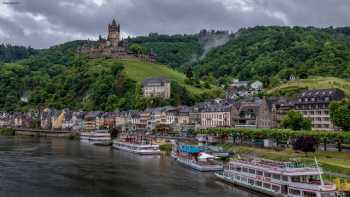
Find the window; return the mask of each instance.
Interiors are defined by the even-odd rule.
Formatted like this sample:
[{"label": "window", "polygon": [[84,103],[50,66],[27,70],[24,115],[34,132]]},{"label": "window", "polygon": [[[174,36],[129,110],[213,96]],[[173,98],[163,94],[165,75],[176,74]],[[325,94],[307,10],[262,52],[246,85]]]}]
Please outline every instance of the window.
[{"label": "window", "polygon": [[253,169],[249,169],[249,173],[251,174],[255,174],[255,170]]},{"label": "window", "polygon": [[300,177],[296,176],[295,176],[291,178],[291,181],[294,182],[300,182]]},{"label": "window", "polygon": [[312,192],[305,191],[303,192],[305,197],[316,197],[317,196],[316,193]]},{"label": "window", "polygon": [[275,185],[272,185],[272,190],[276,192],[279,192],[280,191],[280,187]]},{"label": "window", "polygon": [[301,193],[300,190],[290,189],[289,190],[289,194],[300,196]]},{"label": "window", "polygon": [[265,183],[263,185],[264,188],[271,189],[271,184]]},{"label": "window", "polygon": [[247,178],[243,177],[241,177],[241,181],[243,182],[247,182]]},{"label": "window", "polygon": [[282,180],[286,182],[288,182],[288,176],[282,176]]},{"label": "window", "polygon": [[261,187],[262,187],[262,182],[260,181],[256,181],[255,184],[256,186]]},{"label": "window", "polygon": [[267,177],[271,177],[271,173],[265,172],[264,171],[264,176]]},{"label": "window", "polygon": [[256,174],[259,176],[263,176],[263,172],[261,171],[256,171]]},{"label": "window", "polygon": [[242,170],[241,167],[236,167],[235,170],[239,172]]},{"label": "window", "polygon": [[280,180],[280,175],[278,174],[273,174],[272,177],[273,179]]},{"label": "window", "polygon": [[249,173],[248,172],[248,168],[243,168],[243,172]]},{"label": "window", "polygon": [[253,179],[249,179],[248,182],[250,185],[254,185],[254,180]]},{"label": "window", "polygon": [[236,176],[236,180],[240,180],[242,178],[240,176]]}]

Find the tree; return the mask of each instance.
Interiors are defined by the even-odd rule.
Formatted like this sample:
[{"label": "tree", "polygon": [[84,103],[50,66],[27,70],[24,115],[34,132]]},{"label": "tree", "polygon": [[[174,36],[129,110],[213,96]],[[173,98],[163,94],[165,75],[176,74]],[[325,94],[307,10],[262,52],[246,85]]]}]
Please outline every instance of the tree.
[{"label": "tree", "polygon": [[191,66],[189,66],[186,70],[186,76],[188,79],[192,79],[193,75],[193,71]]},{"label": "tree", "polygon": [[288,114],[284,118],[282,121],[281,127],[284,128],[286,128],[294,130],[311,130],[311,120],[307,118],[304,118],[302,114],[299,112],[292,110],[288,112]]},{"label": "tree", "polygon": [[315,152],[316,150],[317,140],[316,142],[315,138],[307,136],[303,136],[305,137],[300,137],[294,142],[293,147],[294,150],[300,150],[307,154],[309,152]]},{"label": "tree", "polygon": [[332,102],[330,105],[329,110],[330,108],[330,115],[331,119],[335,125],[339,127],[343,130],[345,131],[349,131],[350,129],[350,123],[349,125],[350,119],[350,103],[348,100],[344,100],[342,101],[336,102]]},{"label": "tree", "polygon": [[139,44],[132,44],[131,46],[130,44],[129,50],[137,54],[137,55],[141,55],[145,53],[145,51],[144,47]]}]

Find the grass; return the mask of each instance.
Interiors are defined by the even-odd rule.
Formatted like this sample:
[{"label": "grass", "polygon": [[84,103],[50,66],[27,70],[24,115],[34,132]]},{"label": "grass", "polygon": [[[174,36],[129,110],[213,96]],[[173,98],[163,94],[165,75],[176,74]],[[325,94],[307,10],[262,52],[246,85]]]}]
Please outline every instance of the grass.
[{"label": "grass", "polygon": [[302,79],[293,81],[289,81],[276,87],[272,88],[268,90],[267,91],[268,94],[276,95],[277,94],[278,95],[282,93],[286,93],[304,89],[328,88],[338,88],[344,91],[347,97],[349,97],[350,95],[350,81],[345,79],[342,79],[334,77],[311,77],[313,78],[306,79]]},{"label": "grass", "polygon": [[124,71],[128,77],[140,83],[146,78],[149,77],[164,77],[177,81],[180,85],[185,87],[186,89],[194,94],[198,94],[206,92],[211,89],[199,88],[197,88],[193,86],[186,84],[185,83],[186,76],[182,73],[168,67],[164,65],[145,62],[140,61],[136,60],[120,60],[123,64],[125,68],[124,67]]},{"label": "grass", "polygon": [[241,146],[237,146],[230,144],[223,145],[224,149],[228,151],[232,151],[238,154],[251,154],[262,158],[274,160],[279,160],[283,161],[295,158],[299,159],[306,163],[313,163],[315,156],[321,164],[322,168],[327,172],[344,174],[345,175],[350,176],[350,164],[349,166],[350,160],[349,153],[341,152],[329,152],[319,151],[314,153],[310,153],[306,154],[302,152],[297,152],[291,149],[280,150],[282,151],[272,149],[260,148]]}]

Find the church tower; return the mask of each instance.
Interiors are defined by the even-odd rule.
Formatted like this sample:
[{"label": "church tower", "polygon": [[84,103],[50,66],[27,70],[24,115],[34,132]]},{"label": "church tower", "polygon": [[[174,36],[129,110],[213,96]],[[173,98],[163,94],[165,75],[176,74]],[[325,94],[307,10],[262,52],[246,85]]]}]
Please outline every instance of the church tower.
[{"label": "church tower", "polygon": [[109,42],[111,46],[116,47],[117,47],[119,42],[120,42],[120,24],[117,24],[114,18],[111,25],[110,23],[108,26],[108,35],[107,39]]}]

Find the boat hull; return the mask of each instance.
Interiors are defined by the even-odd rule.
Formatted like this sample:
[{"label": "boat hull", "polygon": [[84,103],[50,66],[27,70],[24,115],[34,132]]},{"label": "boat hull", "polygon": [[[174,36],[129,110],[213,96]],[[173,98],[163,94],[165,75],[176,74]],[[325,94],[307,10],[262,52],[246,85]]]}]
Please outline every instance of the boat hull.
[{"label": "boat hull", "polygon": [[229,178],[230,177],[223,176],[223,175],[219,173],[215,173],[215,175],[218,179],[232,184],[246,189],[255,191],[256,192],[264,194],[268,196],[279,197],[287,197],[287,195],[282,194],[264,190],[260,188],[259,188],[246,184],[240,182]]},{"label": "boat hull", "polygon": [[176,156],[176,154],[172,154],[172,157],[178,162],[195,170],[202,172],[215,172],[224,170],[222,165],[201,165],[192,161],[192,160],[187,159]]},{"label": "boat hull", "polygon": [[159,146],[157,145],[143,145],[127,143],[126,142],[114,141],[112,146],[116,149],[129,152],[140,155],[159,155],[160,153]]}]

